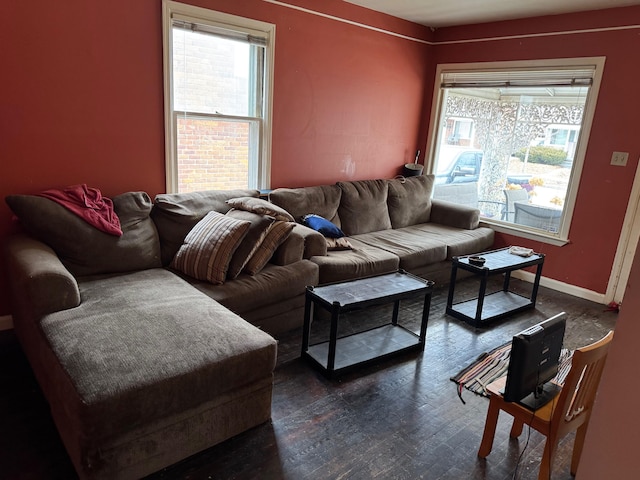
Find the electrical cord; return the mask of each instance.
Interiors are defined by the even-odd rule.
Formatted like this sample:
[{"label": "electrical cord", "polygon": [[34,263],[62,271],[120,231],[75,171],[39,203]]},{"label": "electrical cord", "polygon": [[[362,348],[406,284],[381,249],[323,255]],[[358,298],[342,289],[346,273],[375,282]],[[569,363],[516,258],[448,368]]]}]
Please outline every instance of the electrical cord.
[{"label": "electrical cord", "polygon": [[[522,460],[525,452],[528,447],[530,439],[531,433],[531,424],[534,420],[537,409],[533,409],[531,417],[529,422],[527,425],[528,428],[527,439],[523,448],[518,458],[512,479],[516,480],[519,467]],[[547,460],[549,462],[548,469],[549,480],[551,480],[552,459],[550,454]],[[559,394],[556,394],[552,399],[552,411],[551,409],[552,415],[555,410],[556,404]],[[539,383],[540,377],[539,379],[540,372],[538,369],[537,376],[537,383]],[[549,441],[548,436],[545,441]],[[544,458],[544,452],[543,455]]]},{"label": "electrical cord", "polygon": [[525,452],[529,444],[531,433],[531,424],[535,416],[535,410],[533,409],[531,418],[527,426],[528,430],[527,437],[525,444],[518,458],[512,479],[516,480],[518,472],[519,467],[522,460]]}]

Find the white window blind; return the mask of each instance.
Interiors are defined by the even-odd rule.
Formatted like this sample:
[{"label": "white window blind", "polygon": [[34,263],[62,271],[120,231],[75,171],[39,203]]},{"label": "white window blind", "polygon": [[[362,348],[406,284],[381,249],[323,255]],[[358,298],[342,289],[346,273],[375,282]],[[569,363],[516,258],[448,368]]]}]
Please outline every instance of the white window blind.
[{"label": "white window blind", "polygon": [[200,20],[196,24],[187,17],[182,17],[179,15],[173,15],[171,23],[173,28],[180,28],[196,32],[210,34],[225,39],[245,42],[254,45],[267,47],[268,36],[265,32],[255,31],[250,29],[234,26],[233,29],[221,24]]},{"label": "white window blind", "polygon": [[566,69],[561,68],[557,69],[533,70],[526,69],[512,70],[490,70],[480,71],[476,70],[466,71],[443,71],[441,77],[441,88],[478,88],[539,87],[588,86],[592,84],[596,66],[585,66],[585,67]]}]

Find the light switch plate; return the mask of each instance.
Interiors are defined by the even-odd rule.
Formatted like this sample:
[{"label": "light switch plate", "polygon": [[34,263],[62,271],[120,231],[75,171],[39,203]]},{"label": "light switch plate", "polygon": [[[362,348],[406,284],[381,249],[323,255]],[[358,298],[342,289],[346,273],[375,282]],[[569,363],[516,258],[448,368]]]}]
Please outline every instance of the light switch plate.
[{"label": "light switch plate", "polygon": [[611,158],[611,165],[618,166],[625,166],[627,165],[628,157],[628,152],[616,152],[614,151]]}]

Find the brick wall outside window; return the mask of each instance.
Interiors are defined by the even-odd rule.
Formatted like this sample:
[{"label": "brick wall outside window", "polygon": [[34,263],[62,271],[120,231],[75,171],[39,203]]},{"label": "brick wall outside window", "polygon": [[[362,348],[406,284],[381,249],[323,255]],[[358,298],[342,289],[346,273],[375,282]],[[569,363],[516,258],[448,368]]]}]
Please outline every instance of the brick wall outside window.
[{"label": "brick wall outside window", "polygon": [[188,192],[213,189],[248,189],[247,181],[248,175],[249,135],[250,126],[248,122],[215,120],[194,118],[186,118],[178,116],[177,123],[178,134],[177,151],[179,192]]}]

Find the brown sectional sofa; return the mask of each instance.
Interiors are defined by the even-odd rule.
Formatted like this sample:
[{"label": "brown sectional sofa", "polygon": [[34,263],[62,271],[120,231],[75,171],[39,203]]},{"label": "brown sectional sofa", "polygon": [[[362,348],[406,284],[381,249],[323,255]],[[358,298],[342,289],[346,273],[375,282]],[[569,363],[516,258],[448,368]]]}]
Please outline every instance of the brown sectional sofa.
[{"label": "brown sectional sofa", "polygon": [[21,221],[27,233],[13,236],[6,246],[7,267],[11,285],[12,311],[15,331],[38,379],[66,448],[81,478],[140,478],[268,420],[277,345],[271,335],[302,325],[305,286],[391,272],[401,268],[432,279],[448,278],[450,256],[476,252],[492,246],[494,231],[478,226],[479,211],[431,199],[432,175],[404,179],[374,180],[292,189],[276,189],[269,199],[297,218],[309,213],[321,215],[343,229],[354,249],[328,252],[325,236],[298,223],[264,268],[257,275],[242,274],[219,285],[195,279],[168,267],[193,227],[211,211],[227,213],[230,198],[259,196],[256,190],[217,191],[158,195],[152,203],[145,192],[129,192],[113,198],[113,205],[122,225],[123,235],[118,238],[100,232],[53,201],[35,196],[9,196],[6,201]]},{"label": "brown sectional sofa", "polygon": [[292,189],[284,188],[273,190],[269,196],[270,201],[290,212],[300,222],[303,216],[313,213],[323,217],[342,229],[354,248],[350,250],[328,251],[323,236],[301,225],[300,231],[305,237],[304,257],[319,265],[319,280],[321,284],[391,272],[400,268],[438,282],[447,282],[450,272],[450,261],[453,256],[475,253],[491,248],[495,232],[490,228],[479,226],[479,213],[477,209],[431,198],[434,184],[433,174],[384,180],[357,181]]},{"label": "brown sectional sofa", "polygon": [[226,200],[236,197],[258,197],[258,190],[159,195],[153,204],[144,192],[129,192],[112,199],[122,225],[123,235],[117,238],[100,232],[53,201],[36,196],[11,196],[6,199],[28,233],[13,236],[6,246],[14,328],[52,411],[52,416],[80,478],[140,478],[270,419],[272,386],[277,342],[263,329],[273,333],[291,328],[290,318],[302,317],[305,287],[318,283],[318,266],[302,258],[304,239],[293,231],[265,268],[254,276],[243,273],[219,286],[187,277],[166,267],[189,231],[208,211],[229,211]]}]

